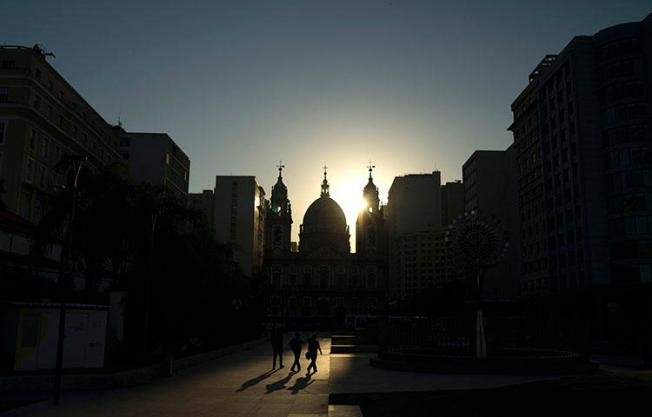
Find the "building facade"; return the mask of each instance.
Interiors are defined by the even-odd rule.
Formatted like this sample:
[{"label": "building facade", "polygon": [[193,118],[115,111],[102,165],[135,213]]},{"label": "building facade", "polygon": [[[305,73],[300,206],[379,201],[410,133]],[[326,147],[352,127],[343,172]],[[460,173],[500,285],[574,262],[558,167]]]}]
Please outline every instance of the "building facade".
[{"label": "building facade", "polygon": [[369,215],[359,214],[357,228],[363,232],[357,238],[364,242],[359,253],[350,253],[350,234],[344,213],[338,203],[330,198],[329,185],[325,171],[319,197],[307,209],[300,227],[298,251],[293,251],[290,240],[292,220],[290,204],[279,167],[279,176],[273,188],[267,216],[265,269],[266,287],[268,294],[268,313],[270,320],[284,323],[291,327],[341,326],[347,314],[381,314],[384,310],[386,287],[386,271],[382,247],[384,227],[377,198],[377,190],[370,175],[369,182],[365,188],[365,195],[369,197],[369,204],[363,211]]},{"label": "building facade", "polygon": [[87,157],[89,166],[98,167],[120,162],[118,131],[103,119],[95,110],[47,61],[48,54],[36,45],[32,48],[17,46],[0,46],[0,177],[3,182],[5,191],[1,198],[9,210],[32,222],[38,222],[46,211],[53,186],[63,182],[63,173],[59,164],[65,156],[79,155]]},{"label": "building facade", "polygon": [[441,288],[459,277],[452,259],[445,229],[440,228],[402,234],[395,238],[396,253],[393,254],[393,261],[396,265],[395,277],[399,298],[404,299],[412,297],[424,291],[435,288]]},{"label": "building facade", "polygon": [[267,208],[264,189],[258,184],[254,176],[217,176],[213,197],[213,227],[215,238],[217,242],[230,245],[233,251],[234,260],[239,263],[245,275],[250,276],[260,271],[262,266],[264,253],[264,231]]},{"label": "building facade", "polygon": [[652,70],[652,15],[642,21],[609,27],[591,36],[577,36],[557,55],[547,55],[530,75],[528,85],[512,104],[514,120],[509,129],[513,132],[518,172],[518,189],[522,238],[522,292],[526,297],[578,290],[596,286],[638,284],[652,281],[652,252],[647,250],[652,231],[647,220],[652,213],[652,194],[650,145],[652,140],[651,106]]},{"label": "building facade", "polygon": [[464,194],[465,186],[461,181],[458,180],[453,182],[447,182],[441,186],[442,216],[441,217],[443,226],[449,225],[453,220],[464,212],[464,202],[465,192]]},{"label": "building facade", "polygon": [[203,217],[203,220],[212,231],[214,227],[214,191],[209,189],[210,190],[204,190],[200,193],[188,193],[188,207],[192,210],[196,211],[199,215]]},{"label": "building facade", "polygon": [[128,179],[131,184],[149,184],[162,187],[173,195],[185,201],[188,194],[189,181],[190,159],[179,147],[168,134],[160,133],[126,132],[120,128],[120,152],[128,168]]},{"label": "building facade", "polygon": [[463,174],[465,213],[475,212],[481,220],[489,222],[496,228],[498,233],[505,236],[510,245],[508,250],[503,258],[499,259],[498,264],[488,270],[485,277],[483,298],[487,301],[501,301],[516,300],[520,295],[520,230],[517,192],[516,163],[514,149],[511,145],[506,151],[475,151],[463,165]]},{"label": "building facade", "polygon": [[388,194],[388,202],[386,207],[387,223],[387,253],[389,277],[389,296],[392,303],[414,295],[422,290],[443,282],[443,276],[435,277],[435,265],[438,257],[443,255],[436,243],[442,235],[442,216],[445,211],[442,202],[441,174],[438,170],[429,174],[411,174],[395,177]]}]

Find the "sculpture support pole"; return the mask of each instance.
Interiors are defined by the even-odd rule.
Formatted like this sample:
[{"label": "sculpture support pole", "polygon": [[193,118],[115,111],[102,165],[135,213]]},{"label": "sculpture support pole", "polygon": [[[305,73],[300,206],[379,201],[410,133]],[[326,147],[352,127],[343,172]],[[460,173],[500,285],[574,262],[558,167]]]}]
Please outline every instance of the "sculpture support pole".
[{"label": "sculpture support pole", "polygon": [[487,354],[486,349],[486,339],[482,300],[482,295],[484,276],[486,272],[486,267],[479,267],[475,268],[477,272],[476,277],[477,290],[476,319],[476,358],[486,358]]}]

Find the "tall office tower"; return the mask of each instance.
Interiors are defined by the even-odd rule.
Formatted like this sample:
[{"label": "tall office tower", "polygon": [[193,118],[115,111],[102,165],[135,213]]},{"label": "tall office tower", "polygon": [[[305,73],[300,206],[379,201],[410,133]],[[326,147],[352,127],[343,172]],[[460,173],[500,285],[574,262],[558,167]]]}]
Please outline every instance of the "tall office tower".
[{"label": "tall office tower", "polygon": [[453,182],[448,182],[441,186],[441,200],[442,210],[441,219],[444,226],[449,225],[453,220],[464,212],[464,185],[460,180]]},{"label": "tall office tower", "polygon": [[530,75],[528,85],[512,104],[514,120],[509,129],[513,132],[518,170],[518,189],[522,237],[522,291],[524,295],[536,295],[609,285],[615,286],[652,281],[652,251],[648,250],[652,229],[652,176],[650,148],[652,140],[650,93],[652,89],[652,14],[641,22],[627,23],[607,28],[591,36],[577,36],[557,55],[547,55]]},{"label": "tall office tower", "polygon": [[[485,278],[484,289],[484,300],[493,301],[515,300],[520,294],[520,235],[517,188],[517,174],[514,147],[510,146],[506,151],[489,151],[485,150],[475,151],[463,165],[463,173],[465,212],[469,213],[474,212],[480,219],[495,227],[502,241],[503,235],[510,244],[509,249],[496,265],[489,269]],[[474,275],[470,280],[476,280]]]},{"label": "tall office tower", "polygon": [[265,191],[258,184],[254,176],[217,176],[214,194],[214,230],[216,241],[231,245],[234,252],[234,260],[240,264],[244,273],[249,276],[261,270],[263,260],[265,211]]},{"label": "tall office tower", "polygon": [[411,174],[395,177],[388,194],[387,216],[390,232],[396,235],[404,233],[420,231],[430,228],[438,228],[442,226],[441,193],[441,175],[439,171],[435,171],[430,174]]},{"label": "tall office tower", "polygon": [[48,54],[36,45],[32,48],[17,46],[0,46],[0,175],[6,192],[0,197],[9,210],[33,222],[38,222],[46,211],[52,187],[63,182],[60,163],[64,157],[74,155],[87,156],[89,165],[97,167],[121,161],[117,131],[98,114],[95,110],[47,61]]},{"label": "tall office tower", "polygon": [[180,199],[185,200],[188,195],[190,160],[169,135],[165,133],[154,133],[126,132],[120,128],[120,151],[128,167],[128,179],[131,184],[150,184],[162,187]]},{"label": "tall office tower", "polygon": [[430,174],[412,174],[396,177],[390,187],[386,209],[387,234],[388,238],[388,267],[389,277],[388,286],[389,298],[394,302],[415,294],[420,290],[428,287],[439,280],[435,277],[432,265],[436,260],[425,252],[417,259],[423,264],[423,268],[411,269],[409,275],[405,266],[417,257],[417,246],[422,247],[421,242],[432,245],[441,232],[442,225],[441,177],[440,172],[436,171]]}]

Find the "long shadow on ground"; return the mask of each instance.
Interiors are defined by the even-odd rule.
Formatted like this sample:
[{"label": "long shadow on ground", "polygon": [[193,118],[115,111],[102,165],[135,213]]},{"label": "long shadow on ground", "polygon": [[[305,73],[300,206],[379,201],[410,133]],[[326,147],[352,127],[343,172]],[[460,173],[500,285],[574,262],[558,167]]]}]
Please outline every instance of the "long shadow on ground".
[{"label": "long shadow on ground", "polygon": [[241,392],[259,383],[272,375],[280,369],[276,369],[274,370],[270,370],[256,377],[244,382],[241,386],[237,391],[237,392]]},{"label": "long shadow on ground", "polygon": [[314,382],[314,380],[311,380],[311,374],[306,374],[306,376],[298,378],[293,386],[287,389],[292,391],[292,394],[296,394],[301,390],[305,389],[308,386]]},{"label": "long shadow on ground", "polygon": [[295,373],[295,372],[290,371],[287,376],[273,383],[266,385],[267,390],[266,394],[271,394],[272,392],[284,389],[286,385],[290,380]]}]

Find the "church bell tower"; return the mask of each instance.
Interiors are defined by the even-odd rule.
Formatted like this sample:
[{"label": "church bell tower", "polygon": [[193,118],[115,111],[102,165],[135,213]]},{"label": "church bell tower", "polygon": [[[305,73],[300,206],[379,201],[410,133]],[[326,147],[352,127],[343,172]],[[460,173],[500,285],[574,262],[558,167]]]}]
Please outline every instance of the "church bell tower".
[{"label": "church bell tower", "polygon": [[372,174],[375,166],[370,163],[368,167],[369,176],[367,185],[363,189],[364,208],[359,212],[356,223],[356,253],[364,257],[384,257],[386,240],[385,235],[385,222],[383,210],[380,204],[378,187],[374,184]]},{"label": "church bell tower", "polygon": [[272,191],[265,226],[265,251],[267,256],[278,256],[288,254],[291,250],[291,230],[292,220],[291,205],[289,200],[287,188],[283,182],[282,171],[285,167],[281,162],[277,165],[278,171],[278,176],[276,184],[272,187]]}]

